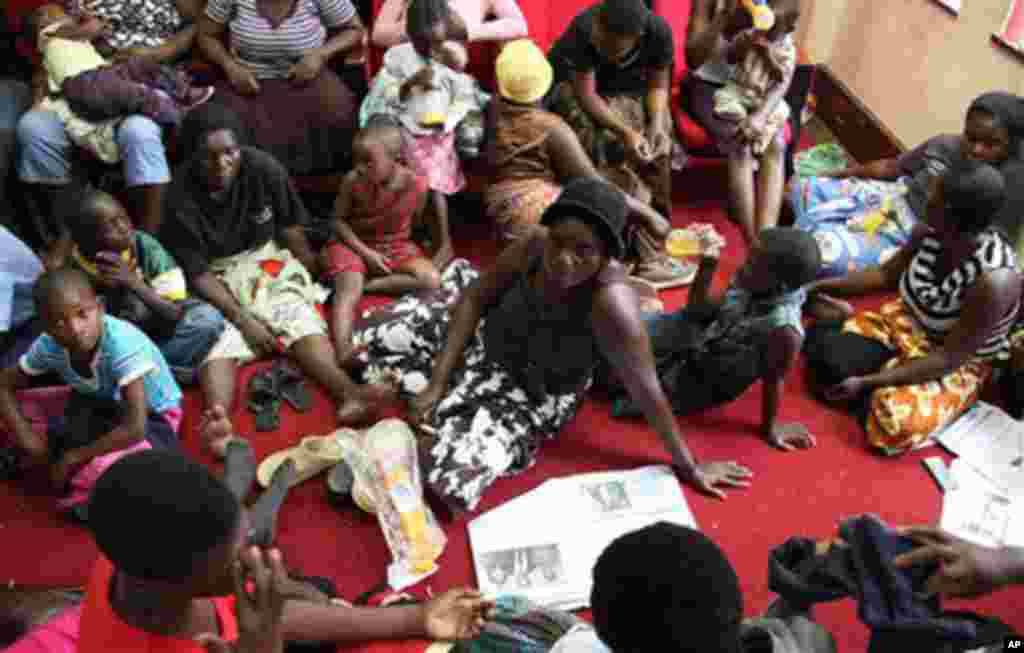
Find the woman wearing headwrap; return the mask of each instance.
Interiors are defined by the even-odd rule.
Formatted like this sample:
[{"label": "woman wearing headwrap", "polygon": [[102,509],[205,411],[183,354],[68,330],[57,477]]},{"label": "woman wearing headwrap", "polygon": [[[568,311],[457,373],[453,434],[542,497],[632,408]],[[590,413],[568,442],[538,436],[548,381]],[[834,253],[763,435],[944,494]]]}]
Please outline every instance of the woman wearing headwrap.
[{"label": "woman wearing headwrap", "polygon": [[1005,231],[1013,244],[1017,243],[1024,193],[1024,185],[1013,181],[1018,177],[1024,183],[1024,164],[1021,160],[1020,144],[1024,133],[1024,99],[1008,93],[994,92],[981,95],[968,107],[963,134],[939,134],[899,157],[852,165],[825,175],[801,179],[792,185],[789,198],[796,215],[795,226],[811,233],[819,240],[823,261],[820,278],[839,276],[881,264],[909,242],[914,226],[924,219],[928,192],[931,182],[960,160],[973,159],[993,165],[1007,176],[1008,202],[994,222]]},{"label": "woman wearing headwrap", "polygon": [[535,234],[504,249],[493,267],[480,275],[464,260],[453,261],[444,272],[441,294],[427,298],[408,297],[377,313],[353,338],[368,377],[393,376],[410,402],[412,416],[430,435],[423,442],[421,458],[426,483],[455,511],[475,509],[486,489],[500,478],[532,467],[543,441],[552,439],[573,419],[592,380],[600,351],[620,374],[624,385],[661,439],[679,476],[701,491],[723,498],[721,487],[743,487],[749,483],[750,471],[734,462],[698,462],[685,443],[660,384],[648,340],[621,259],[624,249],[623,234],[628,212],[624,192],[592,176],[571,181],[545,213]]}]

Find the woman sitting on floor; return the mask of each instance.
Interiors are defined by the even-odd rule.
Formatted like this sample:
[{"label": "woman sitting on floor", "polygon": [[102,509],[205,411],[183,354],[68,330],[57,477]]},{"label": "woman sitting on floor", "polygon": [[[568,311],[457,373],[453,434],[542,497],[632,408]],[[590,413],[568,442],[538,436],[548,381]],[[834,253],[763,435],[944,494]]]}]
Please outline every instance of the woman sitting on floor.
[{"label": "woman sitting on floor", "polygon": [[199,20],[199,47],[206,56],[220,67],[227,78],[216,83],[216,100],[238,113],[252,130],[255,145],[267,151],[280,161],[291,174],[298,175],[332,172],[346,165],[356,125],[357,98],[352,87],[356,82],[351,80],[346,84],[332,68],[332,61],[349,55],[360,56],[365,30],[350,0],[210,0]]},{"label": "woman sitting on floor", "polygon": [[[837,324],[817,324],[809,331],[805,349],[809,366],[826,399],[837,401],[866,401],[866,428],[870,444],[890,454],[900,453],[927,440],[931,434],[960,415],[974,403],[993,371],[993,361],[1009,354],[1008,333],[1020,310],[1021,280],[1016,257],[1002,232],[993,223],[1004,204],[1006,192],[1003,176],[994,167],[965,158],[931,182],[926,210],[927,222],[918,226],[910,241],[882,265],[841,277],[819,281],[809,286],[812,294],[860,295],[883,290],[899,290],[900,299],[883,306],[880,311],[866,311]],[[832,314],[839,308],[848,317],[851,309],[832,299]]]},{"label": "woman sitting on floor", "polygon": [[[530,237],[547,209],[556,200],[564,185],[575,178],[600,176],[573,130],[559,115],[540,109],[539,102],[551,87],[553,71],[543,53],[531,40],[522,39],[506,45],[496,63],[496,76],[499,95],[492,104],[489,128],[492,132],[488,156],[492,167],[492,180],[485,190],[484,201],[488,215],[496,223],[501,247]],[[666,219],[646,204],[626,194],[628,207],[641,223],[629,232],[644,231],[654,240],[666,237],[670,225]]]},{"label": "woman sitting on floor", "polygon": [[[932,179],[940,175],[953,163],[962,159],[972,159],[991,164],[1002,171],[1007,181],[1007,204],[994,221],[1008,234],[1012,245],[1017,246],[1024,209],[1024,166],[1020,149],[1024,133],[1024,99],[1007,93],[987,93],[976,98],[968,108],[963,134],[943,134],[932,138],[900,157],[851,166],[825,175],[801,179],[792,185],[789,199],[795,213],[795,226],[811,233],[819,240],[823,255],[822,278],[842,275],[882,264],[890,255],[909,241],[915,224],[926,218],[929,187]],[[870,216],[880,209],[886,212],[881,222],[874,225]]]},{"label": "woman sitting on floor", "polygon": [[658,380],[647,338],[636,307],[637,301],[620,263],[627,206],[620,190],[596,178],[573,180],[546,213],[534,237],[507,247],[493,268],[480,277],[465,261],[452,262],[443,276],[441,293],[429,299],[406,298],[377,313],[353,338],[368,376],[394,375],[411,401],[412,416],[432,434],[421,459],[427,484],[455,510],[475,509],[486,489],[501,476],[517,473],[533,465],[542,441],[553,438],[577,414],[601,351],[622,374],[624,383],[664,443],[680,476],[702,491],[721,496],[718,486],[744,487],[751,473],[733,462],[699,463],[685,445]]},{"label": "woman sitting on floor", "polygon": [[[316,305],[325,299],[328,291],[316,282],[320,264],[303,231],[310,219],[284,168],[273,157],[260,150],[242,145],[243,130],[236,116],[217,104],[207,104],[190,113],[182,124],[180,146],[191,155],[177,171],[167,199],[165,224],[159,238],[179,263],[192,289],[238,328],[219,340],[206,359],[231,358],[242,363],[277,352],[287,352],[310,377],[321,383],[339,405],[338,417],[345,423],[367,420],[375,390],[357,387],[339,365],[327,331],[327,324]],[[220,456],[232,433],[212,424],[204,438]],[[222,405],[229,406],[234,388],[226,388]]]}]

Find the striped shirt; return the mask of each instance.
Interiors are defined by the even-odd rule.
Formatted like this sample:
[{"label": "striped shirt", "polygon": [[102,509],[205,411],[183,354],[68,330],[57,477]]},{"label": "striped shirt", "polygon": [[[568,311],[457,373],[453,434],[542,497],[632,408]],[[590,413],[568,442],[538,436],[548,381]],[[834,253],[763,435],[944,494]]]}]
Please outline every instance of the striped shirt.
[{"label": "striped shirt", "polygon": [[291,66],[298,62],[306,51],[322,46],[326,38],[327,30],[343,28],[357,13],[351,0],[296,0],[292,10],[279,25],[275,26],[259,9],[259,0],[209,0],[205,11],[207,16],[216,23],[228,25],[231,48],[239,59],[260,79],[285,78]]},{"label": "striped shirt", "polygon": [[[1014,251],[1003,237],[995,230],[990,229],[980,235],[978,248],[943,278],[939,280],[936,267],[942,248],[938,240],[929,235],[924,237],[900,282],[901,298],[917,321],[931,338],[940,339],[953,330],[961,315],[965,295],[981,274],[1001,269],[1017,269],[1017,263]],[[1019,312],[1020,302],[1019,297],[996,326],[992,334],[976,353],[979,358],[989,358],[1007,353],[1009,347],[1008,334]]]}]

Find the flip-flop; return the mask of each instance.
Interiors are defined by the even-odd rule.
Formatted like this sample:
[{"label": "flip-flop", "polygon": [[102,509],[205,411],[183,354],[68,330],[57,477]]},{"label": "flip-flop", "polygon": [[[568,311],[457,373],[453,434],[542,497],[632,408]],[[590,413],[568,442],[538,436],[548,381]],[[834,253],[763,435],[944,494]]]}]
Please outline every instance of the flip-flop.
[{"label": "flip-flop", "polygon": [[248,396],[247,403],[250,410],[255,416],[255,429],[260,432],[275,431],[280,425],[280,411],[281,397],[276,376],[269,370],[264,370],[252,376],[248,383]]},{"label": "flip-flop", "polygon": [[349,429],[342,428],[327,436],[308,436],[302,439],[298,445],[272,454],[262,461],[257,470],[257,479],[261,487],[267,488],[275,472],[290,457],[295,463],[295,471],[289,487],[293,487],[321,473],[343,461],[343,448],[338,438],[352,437],[356,434]]},{"label": "flip-flop", "polygon": [[329,472],[326,480],[327,492],[327,496],[330,503],[340,507],[350,503],[352,498],[352,492],[355,479],[354,473],[348,463],[344,461],[334,466]]},{"label": "flip-flop", "polygon": [[278,360],[273,364],[272,373],[276,378],[277,388],[280,396],[298,412],[307,412],[312,406],[312,397],[305,383],[303,373],[284,360]]}]

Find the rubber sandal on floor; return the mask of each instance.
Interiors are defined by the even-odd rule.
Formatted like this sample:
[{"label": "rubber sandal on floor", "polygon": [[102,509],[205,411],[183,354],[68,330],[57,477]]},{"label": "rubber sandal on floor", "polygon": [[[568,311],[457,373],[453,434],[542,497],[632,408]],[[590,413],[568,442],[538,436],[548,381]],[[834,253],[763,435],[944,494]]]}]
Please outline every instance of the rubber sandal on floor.
[{"label": "rubber sandal on floor", "polygon": [[249,410],[255,415],[254,426],[256,431],[262,432],[275,431],[280,425],[280,412],[281,398],[275,376],[268,371],[261,371],[250,378],[248,385],[248,398],[247,403]]},{"label": "rubber sandal on floor", "polygon": [[276,378],[278,392],[282,398],[298,412],[306,412],[311,409],[313,403],[311,394],[306,385],[302,372],[295,368],[290,363],[283,361],[276,361],[272,372]]},{"label": "rubber sandal on floor", "polygon": [[351,437],[355,432],[342,428],[329,435],[323,436],[309,436],[301,440],[298,445],[272,454],[262,461],[257,470],[257,479],[261,487],[267,488],[275,472],[290,457],[295,463],[295,472],[289,487],[293,487],[321,473],[343,461],[343,450],[338,438],[343,437]]}]

